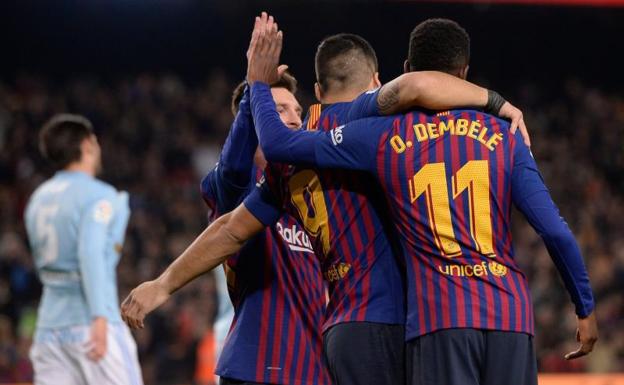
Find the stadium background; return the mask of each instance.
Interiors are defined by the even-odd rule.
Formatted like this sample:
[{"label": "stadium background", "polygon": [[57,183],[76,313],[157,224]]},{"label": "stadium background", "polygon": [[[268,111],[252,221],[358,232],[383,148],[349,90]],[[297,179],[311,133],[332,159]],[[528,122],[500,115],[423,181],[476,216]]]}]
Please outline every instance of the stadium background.
[{"label": "stadium background", "polygon": [[[206,225],[206,211],[199,194],[199,179],[212,167],[231,122],[228,99],[233,86],[245,75],[245,54],[254,15],[265,8],[274,13],[285,34],[284,60],[299,80],[299,98],[305,109],[313,100],[313,58],[317,43],[325,36],[344,31],[361,34],[370,41],[378,52],[382,82],[400,74],[411,28],[427,17],[450,17],[464,26],[473,38],[469,79],[498,91],[524,110],[533,141],[533,151],[552,193],[582,246],[597,299],[600,339],[592,356],[567,363],[561,357],[575,347],[573,310],[559,278],[539,238],[522,219],[515,222],[516,253],[530,281],[536,313],[537,347],[540,372],[624,373],[624,183],[624,73],[620,56],[624,31],[624,8],[608,0],[577,6],[554,6],[519,0],[508,4],[381,1],[355,2],[284,1],[257,3],[187,0],[130,1],[96,0],[79,2],[58,0],[43,2],[4,2],[0,7],[0,287],[0,383],[30,381],[32,375],[27,356],[40,289],[25,239],[21,212],[30,193],[49,173],[36,150],[36,133],[42,122],[56,112],[67,111],[86,114],[94,123],[104,149],[104,179],[131,193],[132,215],[118,275],[121,297],[139,282],[155,277]],[[194,377],[210,366],[210,329],[216,306],[214,279],[208,274],[183,290],[148,319],[146,329],[136,333],[146,384],[209,384]],[[616,377],[603,383],[621,383]]]}]

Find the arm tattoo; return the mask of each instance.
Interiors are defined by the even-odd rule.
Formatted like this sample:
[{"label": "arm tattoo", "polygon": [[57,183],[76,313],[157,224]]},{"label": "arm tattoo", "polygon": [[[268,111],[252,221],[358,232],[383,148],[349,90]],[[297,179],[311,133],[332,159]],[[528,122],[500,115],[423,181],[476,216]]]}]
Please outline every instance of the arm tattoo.
[{"label": "arm tattoo", "polygon": [[396,82],[390,82],[382,87],[379,92],[377,99],[377,106],[380,114],[385,115],[391,114],[396,111],[397,106],[399,101],[399,84]]}]

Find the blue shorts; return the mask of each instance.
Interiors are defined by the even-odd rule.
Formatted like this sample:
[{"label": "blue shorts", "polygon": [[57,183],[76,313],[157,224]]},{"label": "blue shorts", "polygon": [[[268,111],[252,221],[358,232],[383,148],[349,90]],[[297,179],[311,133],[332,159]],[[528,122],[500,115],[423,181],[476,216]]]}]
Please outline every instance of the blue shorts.
[{"label": "blue shorts", "polygon": [[324,333],[324,351],[328,366],[334,385],[366,385],[405,384],[405,363],[404,358],[405,336],[404,325],[399,325],[364,322],[350,322],[335,325]]},{"label": "blue shorts", "polygon": [[532,336],[522,333],[468,329],[449,329],[435,332],[410,340],[406,346],[407,384],[414,385],[537,385],[537,364]]}]

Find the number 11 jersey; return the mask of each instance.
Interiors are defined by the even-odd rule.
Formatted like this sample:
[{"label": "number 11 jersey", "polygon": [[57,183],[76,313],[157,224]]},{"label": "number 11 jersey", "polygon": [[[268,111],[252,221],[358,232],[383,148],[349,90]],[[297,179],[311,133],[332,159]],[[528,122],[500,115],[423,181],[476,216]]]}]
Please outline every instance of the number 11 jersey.
[{"label": "number 11 jersey", "polygon": [[[402,247],[407,267],[407,308],[406,339],[411,339],[427,333],[449,328],[476,328],[533,334],[533,317],[527,281],[514,258],[511,233],[511,203],[519,209],[542,238],[576,308],[576,314],[583,319],[593,311],[594,303],[588,276],[578,245],[551,198],[530,152],[518,132],[511,134],[507,122],[474,110],[457,110],[435,113],[415,111],[399,115],[358,120],[323,132],[289,131],[279,120],[266,85],[257,83],[252,86],[252,103],[259,140],[268,159],[296,164],[304,164],[326,169],[344,169],[369,172],[383,188]],[[375,106],[378,92],[362,94],[354,103]]]}]

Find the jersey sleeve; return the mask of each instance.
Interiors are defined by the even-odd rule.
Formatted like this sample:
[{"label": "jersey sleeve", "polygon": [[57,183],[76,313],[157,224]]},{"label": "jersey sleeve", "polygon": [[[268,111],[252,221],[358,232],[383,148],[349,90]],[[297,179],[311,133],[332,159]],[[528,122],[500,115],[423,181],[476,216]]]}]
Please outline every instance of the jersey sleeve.
[{"label": "jersey sleeve", "polygon": [[575,306],[576,314],[580,317],[587,317],[594,310],[594,301],[587,271],[584,264],[580,249],[572,233],[564,219],[560,216],[559,211],[552,199],[544,183],[535,161],[528,147],[524,143],[518,131],[514,138],[514,159],[512,173],[512,199],[515,205],[524,215],[531,225],[542,238],[553,261],[558,271],[561,276]]},{"label": "jersey sleeve", "polygon": [[323,135],[322,140],[317,140],[314,144],[315,165],[322,168],[339,168],[355,170],[367,171],[375,173],[376,169],[376,160],[382,134],[384,130],[384,118],[369,118],[351,122],[333,129],[328,132],[322,132]]},{"label": "jersey sleeve", "polygon": [[246,85],[242,98],[240,102],[238,111],[225,142],[219,160],[219,166],[221,170],[221,176],[226,179],[229,183],[235,186],[246,188],[250,182],[254,156],[258,143],[257,137],[253,126],[253,122],[250,105],[249,91],[249,87]]},{"label": "jersey sleeve", "polygon": [[270,226],[279,220],[282,213],[282,206],[279,197],[271,188],[271,187],[267,181],[266,171],[263,176],[243,202],[246,208],[265,226]]},{"label": "jersey sleeve", "polygon": [[129,196],[127,192],[123,191],[118,193],[115,200],[115,213],[113,222],[111,226],[111,235],[114,242],[116,251],[119,252],[123,243],[130,215]]},{"label": "jersey sleeve", "polygon": [[377,88],[377,89],[363,93],[352,102],[346,116],[346,122],[350,122],[352,121],[369,117],[376,117],[381,116],[378,107],[377,99],[379,92],[381,88]]},{"label": "jersey sleeve", "polygon": [[116,213],[114,207],[115,193],[103,194],[93,201],[88,203],[82,211],[78,234],[78,255],[81,280],[91,318],[106,316],[105,300],[106,270],[105,256],[106,252],[108,228]]},{"label": "jersey sleeve", "polygon": [[[207,205],[211,209],[210,218],[213,220],[224,214],[233,210],[242,200],[249,190],[249,180],[246,186],[240,186],[226,176],[225,176],[219,163],[213,170],[212,170],[202,179],[200,187],[202,197]],[[249,178],[251,177],[251,169],[248,170]]]},{"label": "jersey sleeve", "polygon": [[366,119],[353,122],[343,126],[337,127],[328,132],[322,131],[291,130],[282,123],[277,112],[271,95],[269,86],[263,83],[255,82],[252,86],[251,95],[253,116],[258,139],[265,156],[269,161],[326,168],[341,168],[373,171],[379,141],[383,125],[374,119]]},{"label": "jersey sleeve", "polygon": [[210,218],[214,219],[234,209],[241,201],[248,190],[252,175],[253,161],[258,142],[253,125],[249,96],[249,88],[246,87],[239,105],[239,109],[225,142],[217,164],[201,181],[200,188],[203,199],[211,210]]}]

